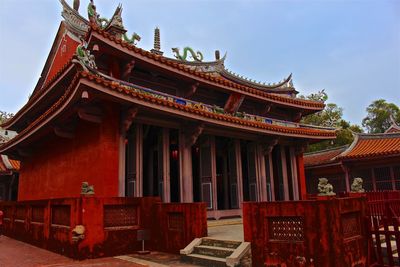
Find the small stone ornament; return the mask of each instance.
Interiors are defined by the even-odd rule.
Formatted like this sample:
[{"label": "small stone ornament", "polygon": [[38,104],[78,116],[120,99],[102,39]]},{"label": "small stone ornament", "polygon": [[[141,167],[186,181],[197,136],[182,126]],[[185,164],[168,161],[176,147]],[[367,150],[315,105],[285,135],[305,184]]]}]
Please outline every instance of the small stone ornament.
[{"label": "small stone ornament", "polygon": [[319,196],[333,196],[337,194],[333,192],[333,186],[329,183],[327,178],[319,178],[318,188]]},{"label": "small stone ornament", "polygon": [[355,177],[351,186],[351,192],[356,193],[364,193],[365,191],[365,189],[363,187],[363,179],[358,177],[356,179]]},{"label": "small stone ornament", "polygon": [[82,225],[77,225],[72,231],[72,240],[73,242],[77,242],[84,239],[85,235],[84,236],[85,231],[85,227]]},{"label": "small stone ornament", "polygon": [[81,191],[81,195],[91,195],[95,194],[93,185],[89,185],[89,183],[87,182],[82,182]]}]

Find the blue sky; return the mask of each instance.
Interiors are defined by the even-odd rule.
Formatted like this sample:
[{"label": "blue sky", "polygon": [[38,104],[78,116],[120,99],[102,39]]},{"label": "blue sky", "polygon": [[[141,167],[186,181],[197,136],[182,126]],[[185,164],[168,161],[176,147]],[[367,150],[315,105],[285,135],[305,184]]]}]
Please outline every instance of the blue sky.
[{"label": "blue sky", "polygon": [[[130,33],[135,32],[141,35],[142,39],[138,46],[147,49],[152,49],[153,30],[157,25],[161,30],[161,44],[166,56],[172,56],[171,48],[189,46],[202,51],[206,61],[214,59],[214,50],[219,49],[221,53],[228,52],[226,63],[227,68],[253,79],[269,82],[276,82],[293,72],[295,88],[303,95],[325,89],[329,96],[328,102],[335,102],[344,109],[344,119],[360,124],[362,119],[366,115],[365,109],[373,100],[381,98],[400,106],[400,1],[392,0],[361,1],[333,0],[324,1],[298,0],[277,1],[233,0],[217,1],[213,0],[185,1],[149,0],[145,1],[131,0],[95,0],[98,12],[105,17],[111,17],[118,3],[122,2],[124,24]],[[61,4],[56,0],[0,0],[0,109],[15,113],[25,104],[39,77],[61,20]],[[90,0],[81,0],[80,13],[86,17],[86,6]],[[73,0],[67,0],[71,5]]]}]

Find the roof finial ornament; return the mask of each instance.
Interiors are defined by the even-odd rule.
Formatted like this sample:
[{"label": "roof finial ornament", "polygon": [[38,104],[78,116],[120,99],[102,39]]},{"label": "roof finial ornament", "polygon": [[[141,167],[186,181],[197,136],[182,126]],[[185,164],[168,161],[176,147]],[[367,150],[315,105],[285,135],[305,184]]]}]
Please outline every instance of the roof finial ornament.
[{"label": "roof finial ornament", "polygon": [[73,9],[77,11],[79,10],[80,2],[79,0],[74,0],[73,5]]},{"label": "roof finial ornament", "polygon": [[183,49],[184,51],[183,55],[180,55],[179,50],[179,48],[172,48],[174,55],[177,59],[183,61],[187,61],[188,52],[190,53],[193,60],[197,62],[201,62],[203,60],[203,56],[201,52],[197,50],[196,54],[193,49],[189,47],[186,47]]},{"label": "roof finial ornament", "polygon": [[154,48],[152,49],[151,50],[152,53],[159,55],[163,55],[163,52],[161,50],[160,33],[160,30],[157,26],[154,30]]},{"label": "roof finial ornament", "polygon": [[215,50],[215,58],[217,61],[220,60],[220,51],[219,50]]}]

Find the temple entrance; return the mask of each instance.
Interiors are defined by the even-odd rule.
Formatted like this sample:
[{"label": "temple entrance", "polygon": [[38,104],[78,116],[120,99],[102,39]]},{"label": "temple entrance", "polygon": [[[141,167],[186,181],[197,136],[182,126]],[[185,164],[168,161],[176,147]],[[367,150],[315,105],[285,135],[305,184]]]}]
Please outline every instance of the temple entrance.
[{"label": "temple entrance", "polygon": [[274,180],[275,200],[285,200],[284,191],[284,182],[282,166],[281,149],[282,148],[278,145],[273,148],[272,153],[273,173]]},{"label": "temple entrance", "polygon": [[125,142],[125,196],[132,197],[136,195],[136,180],[137,176],[136,159],[137,161],[136,153],[137,145],[136,147],[137,132],[136,127],[131,127],[127,132]]},{"label": "temple entrance", "polygon": [[256,171],[255,150],[255,146],[252,142],[242,141],[241,144],[241,158],[242,162],[243,196],[243,201],[257,201],[257,186]]},{"label": "temple entrance", "polygon": [[143,196],[162,196],[163,188],[163,155],[162,151],[163,147],[162,140],[162,128],[148,125],[144,125],[143,128]]},{"label": "temple entrance", "polygon": [[215,137],[216,149],[216,167],[217,189],[217,206],[218,210],[232,209],[236,209],[239,207],[238,200],[237,169],[236,166],[236,156],[235,151],[234,140],[227,138],[219,137]]},{"label": "temple entrance", "polygon": [[213,209],[213,199],[212,176],[212,165],[211,144],[211,140],[210,136],[200,136],[196,144],[192,148],[192,162],[193,184],[193,194],[195,202],[207,202],[207,209]]}]

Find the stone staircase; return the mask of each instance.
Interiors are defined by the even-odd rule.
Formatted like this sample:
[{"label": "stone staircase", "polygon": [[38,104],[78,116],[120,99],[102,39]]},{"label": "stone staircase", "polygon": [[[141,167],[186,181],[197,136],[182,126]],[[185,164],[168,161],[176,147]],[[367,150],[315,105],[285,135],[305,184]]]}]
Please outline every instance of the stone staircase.
[{"label": "stone staircase", "polygon": [[196,238],[185,248],[180,251],[181,257],[183,261],[190,262],[194,264],[205,266],[213,267],[226,266],[247,266],[243,258],[249,258],[250,248],[250,243],[246,242],[223,240],[214,239],[208,238]]}]

